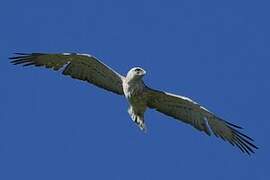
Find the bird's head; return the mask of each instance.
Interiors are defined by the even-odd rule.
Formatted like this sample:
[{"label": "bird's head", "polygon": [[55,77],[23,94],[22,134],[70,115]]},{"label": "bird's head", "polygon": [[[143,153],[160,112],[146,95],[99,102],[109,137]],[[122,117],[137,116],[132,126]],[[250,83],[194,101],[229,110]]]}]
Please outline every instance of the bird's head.
[{"label": "bird's head", "polygon": [[135,67],[131,69],[130,69],[128,73],[127,72],[127,76],[129,79],[138,80],[143,78],[143,77],[146,73],[147,72],[143,69],[139,67]]}]

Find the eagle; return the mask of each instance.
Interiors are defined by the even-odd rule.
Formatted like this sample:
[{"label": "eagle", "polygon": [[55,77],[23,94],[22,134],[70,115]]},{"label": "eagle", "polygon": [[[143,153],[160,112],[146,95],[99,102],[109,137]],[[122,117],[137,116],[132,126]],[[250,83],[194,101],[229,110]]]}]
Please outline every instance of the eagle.
[{"label": "eagle", "polygon": [[253,144],[254,140],[240,131],[241,127],[231,123],[217,116],[196,102],[186,97],[166,92],[153,89],[149,87],[144,83],[143,78],[146,74],[146,71],[140,67],[135,67],[129,70],[126,76],[120,74],[93,56],[88,54],[72,53],[61,53],[57,54],[47,53],[14,53],[14,56],[9,58],[12,64],[16,65],[44,67],[57,71],[61,71],[65,75],[72,77],[72,78],[88,82],[106,90],[125,97],[129,105],[128,112],[133,121],[144,133],[146,130],[144,114],[147,109],[152,109],[190,125],[196,129],[210,136],[213,134],[234,146],[238,147],[242,152],[251,155],[258,147]]}]

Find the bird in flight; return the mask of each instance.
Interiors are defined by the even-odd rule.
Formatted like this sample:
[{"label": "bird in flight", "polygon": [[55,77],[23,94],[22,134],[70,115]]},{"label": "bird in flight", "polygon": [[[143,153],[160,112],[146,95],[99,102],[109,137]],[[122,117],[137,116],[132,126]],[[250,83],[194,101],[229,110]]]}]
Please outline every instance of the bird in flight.
[{"label": "bird in flight", "polygon": [[44,53],[15,53],[15,57],[10,57],[12,64],[16,65],[21,64],[24,66],[38,66],[48,68],[57,71],[62,71],[62,74],[70,76],[73,78],[88,82],[104,89],[125,97],[129,104],[128,112],[131,118],[141,130],[145,131],[146,129],[144,118],[144,113],[148,108],[153,109],[166,115],[188,124],[210,136],[212,134],[237,147],[244,153],[250,154],[255,152],[253,150],[259,148],[253,144],[253,139],[239,131],[240,127],[222,119],[192,100],[186,97],[173,94],[153,89],[144,84],[143,78],[146,74],[146,71],[140,67],[135,67],[129,70],[126,76],[121,75],[92,55],[75,53],[50,54]]}]

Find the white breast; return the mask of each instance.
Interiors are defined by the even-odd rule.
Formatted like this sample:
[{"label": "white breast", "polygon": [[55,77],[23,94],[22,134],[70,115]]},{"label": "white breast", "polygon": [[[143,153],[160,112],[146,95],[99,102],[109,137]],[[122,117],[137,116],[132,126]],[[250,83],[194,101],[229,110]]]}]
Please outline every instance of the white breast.
[{"label": "white breast", "polygon": [[139,112],[143,112],[145,111],[147,106],[146,105],[146,95],[144,91],[145,87],[142,81],[138,82],[131,82],[133,83],[127,82],[129,83],[123,82],[123,88],[125,96],[129,103],[133,108],[133,109],[139,113]]}]

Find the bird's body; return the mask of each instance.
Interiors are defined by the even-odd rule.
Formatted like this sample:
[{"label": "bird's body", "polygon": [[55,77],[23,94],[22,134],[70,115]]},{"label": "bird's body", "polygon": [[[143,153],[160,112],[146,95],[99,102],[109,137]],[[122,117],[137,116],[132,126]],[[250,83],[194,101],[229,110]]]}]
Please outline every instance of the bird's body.
[{"label": "bird's body", "polygon": [[[147,108],[147,97],[146,88],[142,78],[145,74],[145,71],[141,68],[136,67],[138,68],[133,68],[129,71],[127,75],[123,81],[123,88],[124,94],[130,106],[128,110],[128,112],[134,122],[138,125],[140,129],[145,131],[144,116],[144,114]],[[136,72],[140,73],[142,74],[136,74],[138,73]],[[138,70],[137,72],[135,71]]]},{"label": "bird's body", "polygon": [[143,78],[146,73],[142,68],[136,67],[131,69],[124,77],[103,63],[93,56],[85,54],[68,53],[56,54],[33,53],[29,54],[21,53],[15,53],[19,56],[9,58],[12,59],[11,63],[15,64],[23,64],[23,66],[42,66],[57,71],[62,69],[62,74],[70,76],[73,78],[88,82],[116,94],[125,96],[130,106],[128,112],[134,122],[138,125],[140,129],[145,131],[145,127],[144,114],[147,109],[150,108],[188,124],[210,136],[212,134],[223,139],[233,145],[238,147],[241,151],[248,154],[253,153],[256,148],[258,147],[252,144],[253,139],[242,133],[237,130],[242,128],[220,118],[197,103],[186,97],[152,89],[145,85]]}]

